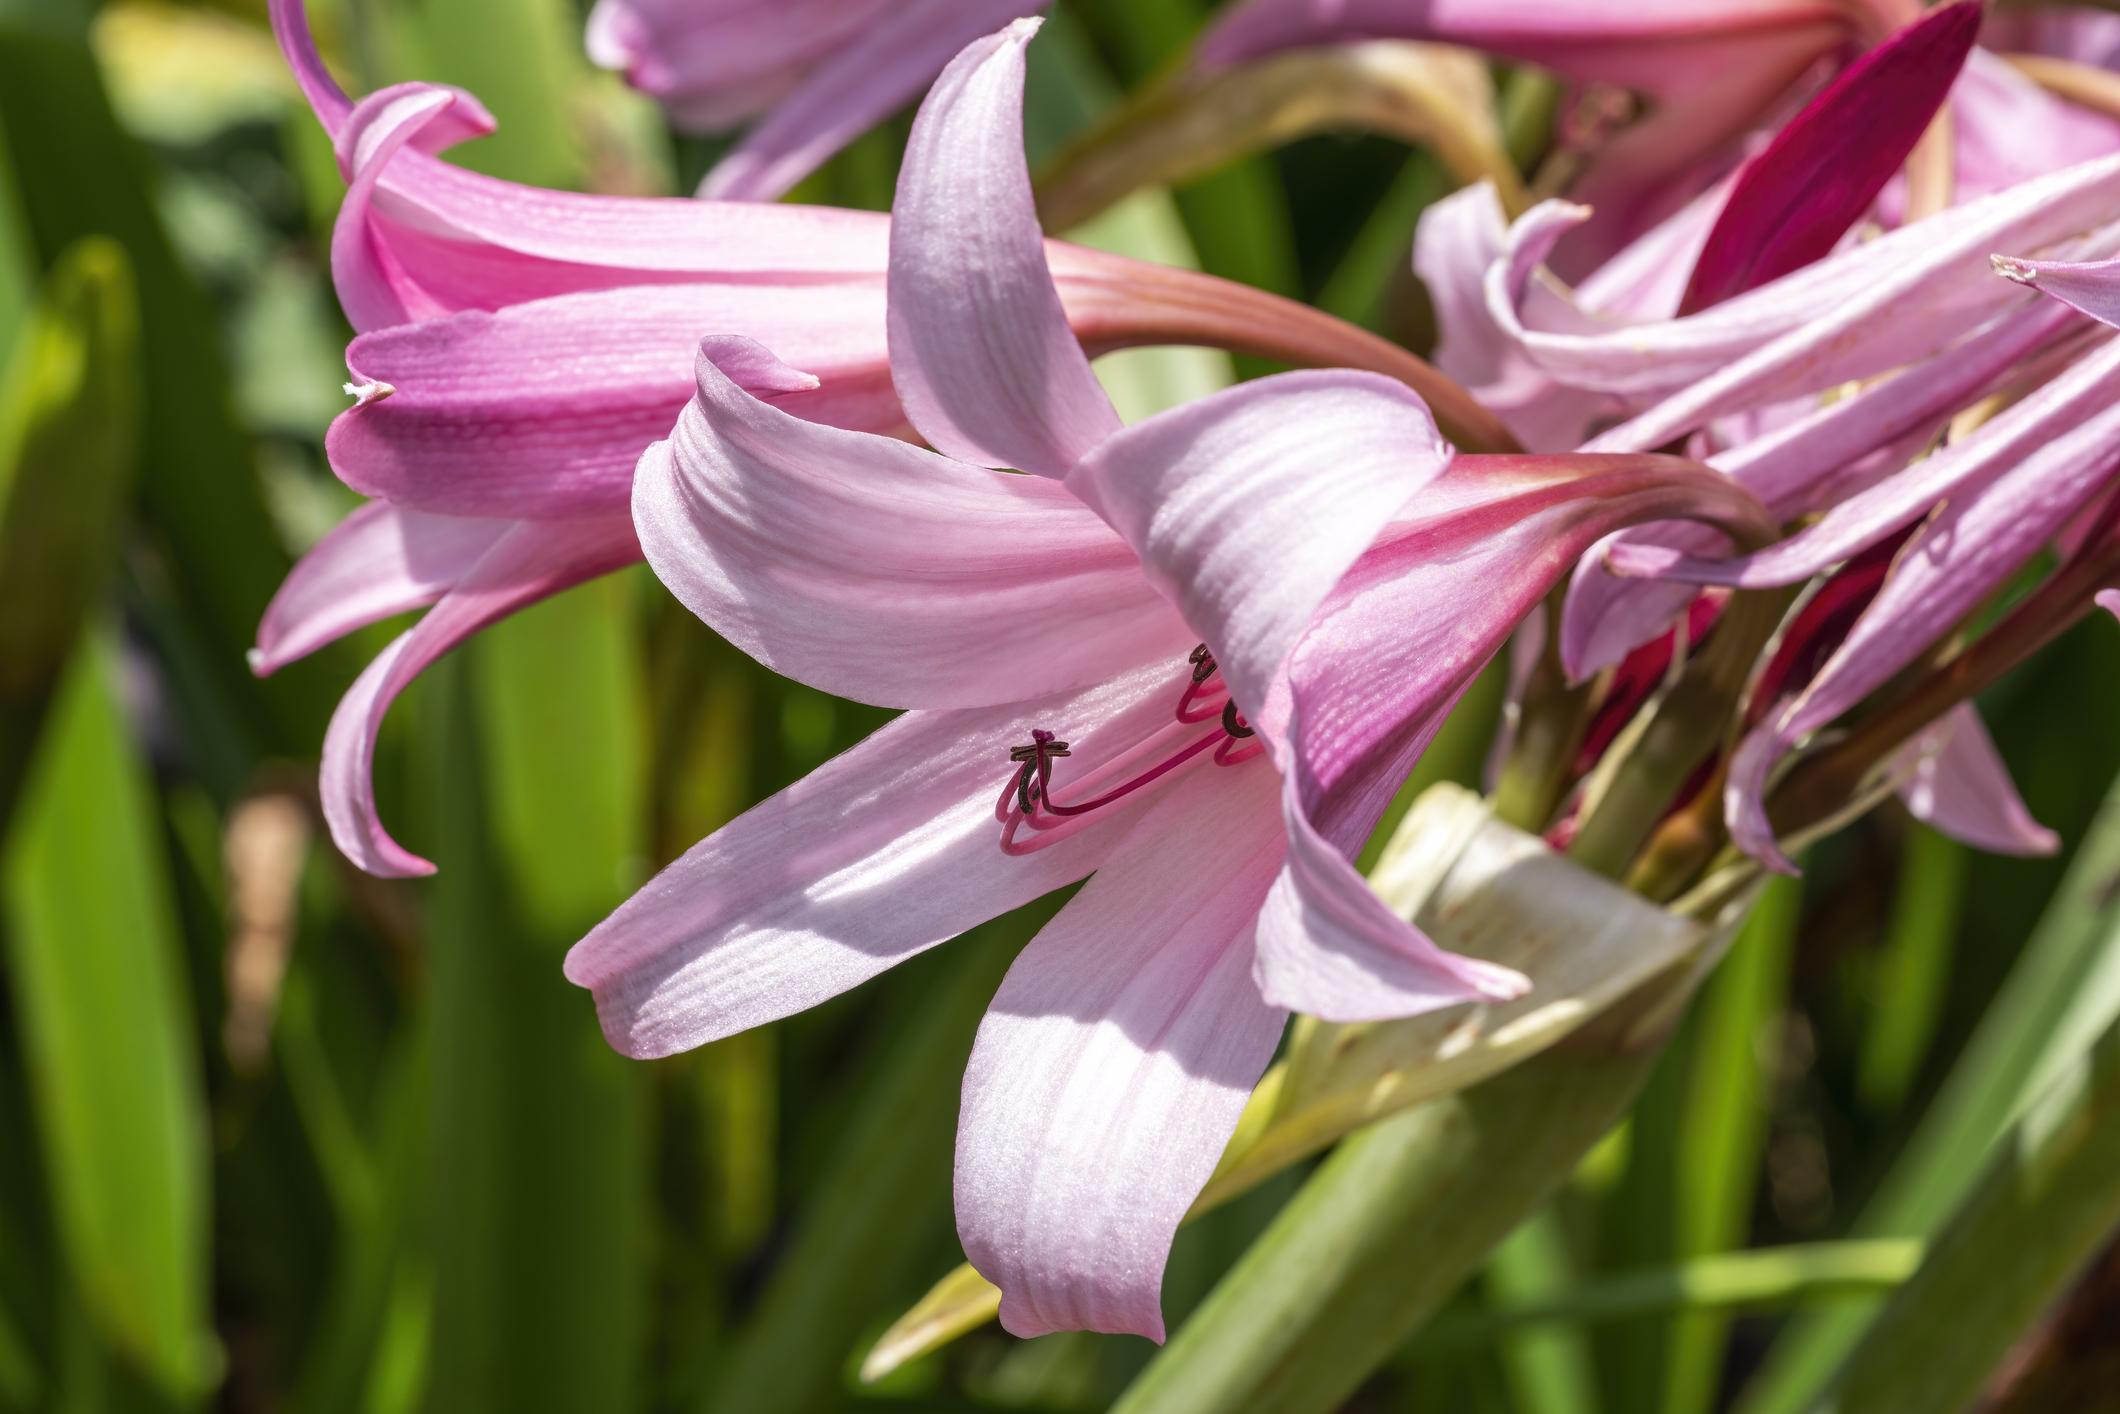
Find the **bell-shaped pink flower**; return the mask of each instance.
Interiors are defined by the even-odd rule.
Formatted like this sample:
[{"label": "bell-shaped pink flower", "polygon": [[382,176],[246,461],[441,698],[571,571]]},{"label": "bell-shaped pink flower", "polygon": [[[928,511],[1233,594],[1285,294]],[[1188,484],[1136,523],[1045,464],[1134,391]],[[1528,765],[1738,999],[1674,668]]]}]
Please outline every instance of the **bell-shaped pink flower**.
[{"label": "bell-shaped pink flower", "polygon": [[[362,867],[384,874],[428,873],[432,866],[392,844],[375,818],[368,769],[376,729],[391,700],[428,662],[492,619],[639,558],[627,509],[635,464],[692,395],[692,356],[703,333],[744,334],[771,345],[777,357],[728,372],[790,414],[842,426],[895,434],[906,422],[889,374],[884,311],[890,220],[876,213],[769,204],[596,196],[529,188],[453,167],[433,153],[493,126],[472,96],[440,85],[401,84],[354,102],[330,78],[312,44],[300,0],[271,0],[275,30],[307,98],[332,139],[349,186],[331,241],[334,284],[357,334],[347,354],[356,403],[329,430],[326,453],[342,481],[376,500],[312,550],[265,613],[252,662],[267,673],[351,630],[414,607],[437,606],[383,663],[371,667],[342,705],[325,744],[324,799],[336,841]],[[1424,365],[1381,340],[1292,302],[1209,277],[1055,243],[1050,247],[1069,337],[1095,352],[1154,342],[1204,343],[1302,362],[1363,362],[1403,373],[1498,439],[1507,433]]]},{"label": "bell-shaped pink flower", "polygon": [[1351,862],[1452,703],[1584,546],[1624,523],[1694,515],[1743,536],[1764,530],[1755,503],[1725,479],[1674,457],[1458,456],[1404,385],[1355,370],[1280,374],[1123,427],[1069,336],[1039,238],[1019,142],[1025,49],[1034,24],[972,44],[938,79],[916,123],[894,215],[890,280],[892,363],[908,412],[938,452],[792,418],[727,375],[762,361],[755,346],[710,339],[700,353],[697,398],[635,478],[635,521],[652,567],[703,620],[778,671],[857,700],[912,709],[866,741],[703,841],[574,948],[566,974],[594,992],[606,1035],[628,1055],[664,1055],[797,1012],[1043,893],[1088,880],[1015,962],[982,1026],[966,1076],[956,1167],[959,1230],[971,1260],[1003,1289],[1002,1321],[1019,1335],[1083,1327],[1162,1337],[1159,1282],[1172,1233],[1212,1169],[1293,1008],[1344,1021],[1393,1017],[1522,991],[1517,973],[1443,951],[1374,895]]},{"label": "bell-shaped pink flower", "polygon": [[763,113],[763,118],[709,173],[698,194],[713,198],[769,201],[782,195],[850,141],[915,98],[965,43],[1019,17],[1043,11],[1051,0],[599,0],[588,21],[587,46],[592,58],[662,104],[674,123],[691,131],[721,132]]}]

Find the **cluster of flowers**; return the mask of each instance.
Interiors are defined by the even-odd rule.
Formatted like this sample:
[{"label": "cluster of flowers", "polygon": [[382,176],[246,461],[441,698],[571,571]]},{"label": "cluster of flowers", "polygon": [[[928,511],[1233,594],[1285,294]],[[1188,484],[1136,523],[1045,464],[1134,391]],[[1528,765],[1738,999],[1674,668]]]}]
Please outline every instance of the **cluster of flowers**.
[{"label": "cluster of flowers", "polygon": [[[591,48],[690,121],[714,126],[772,108],[693,201],[540,192],[470,174],[433,154],[492,125],[469,94],[416,83],[349,100],[311,47],[299,0],[272,0],[275,27],[348,180],[331,266],[353,325],[351,407],[327,439],[334,470],[371,500],[303,560],[266,614],[255,660],[266,672],[364,624],[427,609],[351,688],[325,740],[323,792],[335,841],[372,873],[427,873],[378,820],[368,774],[381,715],[422,667],[496,617],[640,558],[705,624],[783,675],[903,716],[694,847],[577,946],[566,963],[622,1052],[658,1057],[790,1015],[1043,893],[1088,881],[1021,954],[991,1006],[965,1077],[955,1196],[966,1253],[1002,1290],[1009,1329],[1162,1332],[1158,1288],[1171,1234],[1214,1165],[1291,1012],[1370,1021],[1521,994],[1522,975],[1444,950],[1378,900],[1352,862],[1448,712],[1495,655],[1514,651],[1524,736],[1544,672],[1580,716],[1539,823],[1556,843],[1611,832],[1585,790],[1696,663],[1719,665],[1708,731],[1619,837],[1666,882],[1696,879],[1718,846],[1788,869],[1779,844],[1893,788],[1934,825],[1999,851],[2053,847],[2019,801],[1968,700],[2120,585],[2120,123],[2048,90],[2097,75],[2120,25],[1884,0],[1252,0],[1210,32],[1196,63],[1225,68],[1283,48],[1382,36],[1450,41],[1559,72],[1584,112],[1621,88],[1648,100],[1646,117],[1584,137],[1583,205],[1547,200],[1508,222],[1491,188],[1464,189],[1425,215],[1414,258],[1440,315],[1439,369],[1299,304],[1044,239],[1022,155],[1021,101],[1036,4],[601,0]],[[1218,344],[1299,365],[1125,426],[1090,370],[1093,353],[1154,342]],[[725,199],[774,195],[928,81],[890,216]]]}]

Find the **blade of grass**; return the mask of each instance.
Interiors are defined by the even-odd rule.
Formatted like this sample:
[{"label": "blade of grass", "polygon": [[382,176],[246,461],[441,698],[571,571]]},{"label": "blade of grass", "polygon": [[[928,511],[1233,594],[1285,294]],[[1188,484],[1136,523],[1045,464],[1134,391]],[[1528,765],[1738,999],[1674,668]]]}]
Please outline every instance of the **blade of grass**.
[{"label": "blade of grass", "polygon": [[106,240],[88,240],[73,248],[54,267],[6,366],[0,388],[0,840],[33,755],[48,700],[72,652],[82,624],[108,583],[123,524],[137,430],[139,389],[136,311],[130,273],[122,250]]},{"label": "blade of grass", "polygon": [[57,697],[4,862],[5,938],[17,1033],[31,1082],[58,1234],[77,1297],[97,1336],[174,1405],[201,1399],[217,1377],[219,1355],[209,1316],[208,1122],[177,939],[168,924],[173,909],[145,772],[119,711],[114,650],[100,633],[84,639]]},{"label": "blade of grass", "polygon": [[[2052,1082],[2120,1012],[2120,948],[2114,941],[2120,918],[2120,785],[2107,798],[2051,904],[1891,1170],[1852,1227],[1855,1237],[1922,1236],[1932,1232],[1967,1194],[2006,1127],[2043,1082]],[[1807,1410],[1874,1318],[1873,1309],[1854,1309],[1800,1319],[1776,1344],[1739,1405],[1744,1414],[1798,1414]]]},{"label": "blade of grass", "polygon": [[[1529,1414],[1594,1414],[1600,1408],[1592,1350],[1585,1334],[1571,1323],[1556,1321],[1538,1329],[1505,1331],[1500,1338],[1500,1355],[1515,1407]],[[1523,1222],[1495,1251],[1487,1265],[1484,1282],[1489,1315],[1553,1302],[1574,1285],[1575,1260],[1559,1213],[1550,1206]],[[1422,1348],[1440,1344],[1445,1321],[1425,1334]]]},{"label": "blade of grass", "polygon": [[1920,1270],[1898,1290],[1816,1407],[1828,1411],[1967,1409],[2012,1348],[2120,1228],[2120,1025],[2115,1025],[2058,1075],[2035,1099],[2000,1145],[1964,1203],[1941,1228]]},{"label": "blade of grass", "polygon": [[647,813],[639,733],[644,725],[625,583],[607,579],[547,602],[491,630],[471,652],[471,674],[445,674],[441,682],[469,689],[447,694],[438,768],[441,872],[432,891],[433,1198],[434,1306],[426,1399],[435,1408],[631,1408],[639,1391],[647,1342],[648,1071],[607,1049],[586,999],[560,975],[563,951],[617,901],[642,870]]},{"label": "blade of grass", "polygon": [[[1769,1122],[1772,1076],[1761,1043],[1783,1007],[1801,914],[1801,884],[1793,878],[1777,878],[1763,891],[1751,917],[1695,1005],[1697,1021],[1687,1059],[1676,1160],[1676,1254],[1681,1260],[1707,1257],[1746,1245]],[[1710,1313],[1685,1313],[1670,1325],[1665,1350],[1663,1405],[1668,1414],[1706,1414],[1715,1404],[1728,1337],[1728,1320]]]},{"label": "blade of grass", "polygon": [[1859,1063],[1858,1088],[1862,1100],[1874,1113],[1891,1114],[1905,1106],[1941,1021],[1965,890],[1966,848],[1919,824],[1909,831],[1892,915],[1879,960],[1872,1005]]},{"label": "blade of grass", "polygon": [[[855,1070],[863,1079],[850,1126],[835,1141],[825,1167],[828,1178],[800,1209],[798,1228],[702,1407],[717,1414],[784,1414],[832,1407],[849,1381],[846,1361],[862,1335],[918,1290],[939,1248],[948,1251],[951,1150],[962,1071],[979,1020],[1016,951],[1051,910],[1044,907],[991,924],[908,967],[890,982],[899,997],[919,997],[918,1008],[884,1008],[891,1038]],[[917,1014],[918,1026],[900,1024]]]}]

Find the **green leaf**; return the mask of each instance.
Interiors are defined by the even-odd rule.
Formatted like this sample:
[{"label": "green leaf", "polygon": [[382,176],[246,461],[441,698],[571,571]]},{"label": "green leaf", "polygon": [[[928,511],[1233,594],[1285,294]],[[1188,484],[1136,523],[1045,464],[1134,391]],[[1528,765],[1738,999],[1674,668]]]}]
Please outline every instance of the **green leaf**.
[{"label": "green leaf", "polygon": [[589,998],[560,975],[563,952],[641,877],[646,805],[640,743],[645,724],[626,582],[608,578],[545,602],[489,631],[467,654],[472,672],[441,672],[443,730],[436,734],[440,873],[432,888],[432,1246],[435,1278],[426,1399],[430,1408],[630,1409],[642,1388],[649,1288],[649,1068],[611,1052],[597,1028]]},{"label": "green leaf", "polygon": [[[153,372],[143,385],[142,425],[154,429],[139,445],[139,497],[159,576],[157,630],[166,623],[194,660],[172,676],[180,708],[204,737],[208,728],[247,744],[261,739],[289,752],[310,750],[346,677],[321,669],[279,675],[260,688],[243,661],[259,616],[289,564],[263,503],[249,438],[234,417],[214,307],[175,257],[155,210],[156,179],[135,143],[118,127],[87,44],[0,17],[0,132],[37,256],[47,267],[84,236],[105,235],[124,247],[138,284],[143,364]],[[240,788],[251,762],[237,756],[210,762],[215,792],[225,798]]]},{"label": "green leaf", "polygon": [[1909,1097],[1939,1025],[1965,896],[1966,848],[1925,826],[1916,825],[1908,832],[1892,915],[1878,960],[1871,1018],[1864,1035],[1859,1067],[1859,1088],[1862,1099],[1874,1111],[1890,1114],[1901,1108]]},{"label": "green leaf", "polygon": [[393,20],[386,32],[400,42],[392,64],[398,79],[454,84],[473,93],[496,116],[496,132],[452,151],[449,158],[473,169],[528,184],[551,187],[579,187],[587,165],[575,119],[582,86],[592,73],[583,51],[579,16],[566,0],[394,0],[385,10]]},{"label": "green leaf", "polygon": [[89,240],[75,247],[55,266],[14,348],[0,387],[0,839],[34,749],[38,723],[92,605],[106,588],[122,525],[138,423],[137,329],[132,284],[123,251],[108,240]]},{"label": "green leaf", "polygon": [[[1550,1321],[1535,1329],[1508,1329],[1500,1332],[1500,1356],[1517,1406],[1528,1414],[1593,1414],[1600,1407],[1591,1347],[1581,1330]],[[1560,1213],[1551,1205],[1521,1223],[1491,1255],[1483,1278],[1489,1318],[1499,1318],[1501,1313],[1538,1309],[1569,1298],[1576,1264]],[[1415,1348],[1433,1348],[1447,1340],[1440,1321]]]},{"label": "green leaf", "polygon": [[0,876],[4,888],[7,956],[23,1064],[29,1073],[57,1230],[74,1287],[92,1327],[138,1374],[174,1402],[191,1403],[217,1378],[218,1354],[210,1323],[207,1119],[169,890],[146,775],[119,712],[113,650],[101,635],[84,638],[56,699]]},{"label": "green leaf", "polygon": [[1965,1201],[1940,1229],[1920,1270],[1898,1290],[1816,1408],[1853,1414],[1880,1409],[1945,1410],[1969,1408],[2010,1351],[2120,1229],[2120,1025],[2116,1025],[2054,1077],[2008,1133]]},{"label": "green leaf", "polygon": [[1423,1347],[1444,1348],[1505,1337],[1523,1327],[1562,1323],[1607,1322],[1651,1315],[1767,1312],[1814,1300],[1887,1292],[1913,1276],[1922,1262],[1922,1244],[1901,1238],[1788,1245],[1700,1257],[1666,1267],[1612,1273],[1567,1288],[1504,1296],[1483,1311],[1441,1317],[1423,1334]]},{"label": "green leaf", "polygon": [[[2120,907],[2111,883],[2120,876],[2120,785],[2112,789],[2050,906],[1902,1152],[1853,1227],[1853,1236],[1921,1236],[1932,1233],[1964,1198],[2012,1121],[2038,1092],[2068,1071],[2120,1013]],[[1851,1309],[1797,1321],[1776,1344],[1739,1405],[1744,1414],[1798,1414],[1811,1408],[1827,1380],[1868,1328],[1874,1312]]]},{"label": "green leaf", "polygon": [[804,1205],[786,1255],[775,1267],[753,1319],[738,1333],[732,1360],[718,1376],[703,1408],[728,1414],[788,1414],[832,1407],[846,1376],[839,1358],[888,1311],[905,1288],[918,1289],[925,1265],[948,1230],[949,1170],[962,1073],[979,1020],[1015,953],[1050,910],[1031,910],[976,930],[891,980],[899,997],[918,996],[918,1007],[886,1007],[884,1020],[896,1034],[873,1060],[855,1068],[862,1078],[849,1127],[837,1139],[825,1164],[826,1180]]}]

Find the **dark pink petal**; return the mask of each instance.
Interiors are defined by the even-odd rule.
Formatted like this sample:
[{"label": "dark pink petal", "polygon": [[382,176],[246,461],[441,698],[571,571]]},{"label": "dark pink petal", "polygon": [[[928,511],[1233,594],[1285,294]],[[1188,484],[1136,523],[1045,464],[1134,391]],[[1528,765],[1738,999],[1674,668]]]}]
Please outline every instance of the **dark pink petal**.
[{"label": "dark pink petal", "polygon": [[387,877],[429,875],[435,866],[402,848],[383,827],[375,805],[372,766],[376,739],[390,704],[423,669],[477,630],[532,603],[637,560],[640,552],[629,521],[614,518],[587,522],[522,522],[501,537],[430,611],[370,664],[339,704],[325,738],[320,786],[323,810],[335,843],[352,862],[369,873]]},{"label": "dark pink petal", "polygon": [[1863,215],[1907,158],[1947,96],[1979,34],[1982,11],[1978,3],[1952,3],[1939,8],[1860,57],[1787,123],[1764,151],[1746,163],[1701,254],[1680,307],[1682,315],[1706,308],[1822,259]]},{"label": "dark pink petal", "polygon": [[380,502],[358,507],[297,562],[265,611],[249,661],[254,672],[264,676],[358,629],[406,611],[431,605],[459,582],[491,547],[514,527],[511,521],[426,515]]},{"label": "dark pink petal", "polygon": [[1051,0],[898,0],[807,75],[709,174],[699,193],[702,197],[736,200],[773,200],[786,192],[846,144],[914,98],[963,46],[1014,19],[1044,10]]},{"label": "dark pink petal", "polygon": [[1173,1234],[1214,1167],[1280,1037],[1286,1013],[1262,1002],[1250,976],[1252,922],[1282,855],[1272,771],[1256,767],[1196,773],[1157,802],[1082,890],[1022,953],[993,1001],[967,1068],[958,1136],[955,1202],[960,1237],[973,1265],[1002,1289],[1001,1320],[1018,1337],[1079,1328],[1163,1339],[1159,1287]]},{"label": "dark pink petal", "polygon": [[1912,815],[1952,838],[1988,852],[2010,855],[2042,856],[2057,852],[2059,838],[2032,817],[1974,706],[1968,702],[1955,709],[1902,751],[1897,766],[1910,774],[1899,794]]},{"label": "dark pink petal", "polygon": [[725,637],[777,671],[828,691],[886,706],[988,707],[1076,687],[1143,663],[1176,664],[1197,640],[1144,578],[1131,550],[1102,520],[1054,482],[966,465],[899,441],[802,422],[743,392],[716,367],[742,340],[709,340],[698,364],[698,394],[670,437],[643,457],[634,485],[634,516],[649,561],[670,591]]},{"label": "dark pink petal", "polygon": [[1046,259],[1021,142],[1025,50],[1040,22],[1020,19],[1000,34],[972,43],[937,79],[912,128],[893,209],[889,287],[890,350],[893,375],[912,424],[937,449],[960,460],[1060,477],[1087,451],[1119,428],[1119,421],[1069,326]]},{"label": "dark pink petal", "polygon": [[492,131],[494,121],[474,97],[461,90],[440,85],[406,84],[378,91],[358,103],[333,139],[349,187],[334,224],[331,252],[333,281],[348,319],[357,331],[378,328],[433,316],[444,309],[400,265],[397,257],[371,220],[371,203],[387,165],[403,151],[435,152],[460,140]]},{"label": "dark pink petal", "polygon": [[494,313],[470,311],[363,335],[348,349],[348,363],[357,379],[393,390],[340,415],[326,443],[334,471],[356,490],[434,512],[552,519],[625,510],[636,463],[645,447],[665,436],[693,390],[698,330],[744,330],[774,337],[773,352],[805,371],[797,376],[776,359],[729,371],[754,392],[804,416],[886,431],[903,424],[884,366],[880,280],[780,288],[702,284],[598,291],[531,302]]},{"label": "dark pink petal", "polygon": [[565,962],[568,979],[594,991],[606,1036],[624,1054],[645,1058],[681,1051],[811,1007],[936,944],[1085,876],[1109,859],[1150,794],[1114,807],[1108,820],[1026,856],[1001,851],[994,804],[1012,774],[1008,750],[1044,721],[1062,721],[1085,753],[1115,752],[1169,719],[1169,672],[1159,666],[1075,694],[978,710],[909,713],[702,841],[577,944]]},{"label": "dark pink petal", "polygon": [[1067,478],[1067,486],[1103,516],[1138,553],[1149,577],[1212,650],[1241,710],[1278,751],[1286,707],[1280,685],[1284,661],[1321,601],[1397,512],[1448,466],[1454,451],[1442,439],[1425,405],[1402,385],[1378,375],[1343,370],[1283,374],[1247,383],[1147,419],[1098,446]]}]

